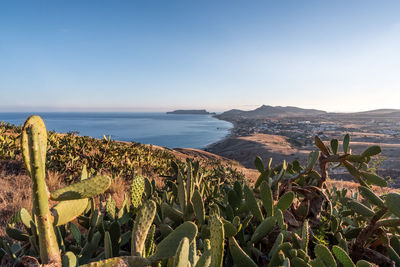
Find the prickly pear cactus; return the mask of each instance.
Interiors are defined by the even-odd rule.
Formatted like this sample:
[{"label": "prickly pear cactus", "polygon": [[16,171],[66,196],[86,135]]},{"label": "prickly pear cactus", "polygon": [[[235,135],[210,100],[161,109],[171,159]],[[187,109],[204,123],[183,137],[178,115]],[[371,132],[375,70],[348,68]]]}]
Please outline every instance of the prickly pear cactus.
[{"label": "prickly pear cactus", "polygon": [[26,121],[23,128],[21,144],[22,144],[22,153],[25,165],[33,181],[33,207],[34,213],[37,219],[37,226],[39,243],[40,257],[44,264],[60,264],[61,258],[58,245],[52,223],[53,219],[49,210],[48,193],[47,187],[45,181],[45,169],[47,146],[47,132],[43,120],[38,116],[31,116]]},{"label": "prickly pear cactus", "polygon": [[[130,197],[125,197],[122,205],[116,205],[111,196],[105,201],[104,191],[109,187],[111,179],[104,176],[87,177],[107,168],[103,164],[115,167],[118,163],[102,160],[107,157],[126,164],[126,170],[119,169],[119,173],[129,173],[129,177],[138,172],[132,168],[152,160],[149,150],[141,154],[133,154],[108,138],[101,141],[102,150],[101,164],[95,164],[99,159],[90,158],[78,163],[80,175],[76,175],[78,182],[50,193],[51,200],[58,201],[51,209],[45,179],[47,134],[42,120],[36,116],[28,119],[22,131],[22,154],[27,170],[33,181],[33,215],[23,208],[8,221],[5,231],[10,238],[18,242],[12,243],[8,240],[0,241],[0,257],[13,263],[27,262],[69,266],[187,266],[334,266],[395,266],[400,264],[400,237],[398,230],[400,223],[400,195],[396,192],[381,193],[376,187],[387,187],[389,180],[380,176],[368,165],[382,150],[376,146],[369,147],[359,154],[354,154],[350,147],[350,135],[345,135],[343,142],[335,138],[329,142],[315,136],[316,151],[310,151],[307,163],[303,167],[299,161],[283,162],[274,166],[271,158],[267,164],[259,157],[253,162],[260,175],[253,185],[242,180],[232,181],[225,180],[227,168],[223,167],[212,170],[198,162],[170,160],[158,168],[173,172],[163,176],[165,183],[159,187],[147,178],[137,175],[131,181]],[[340,168],[358,184],[353,188],[340,190],[328,184],[329,172],[334,168]],[[61,148],[91,146],[83,139],[77,139],[67,136],[68,142],[57,143]],[[54,161],[67,157],[77,161],[74,153],[48,157],[47,165],[53,166],[62,164]],[[106,154],[117,146],[119,153]],[[54,143],[54,136],[50,134],[49,143]],[[129,149],[136,149],[137,145],[132,145]]]}]

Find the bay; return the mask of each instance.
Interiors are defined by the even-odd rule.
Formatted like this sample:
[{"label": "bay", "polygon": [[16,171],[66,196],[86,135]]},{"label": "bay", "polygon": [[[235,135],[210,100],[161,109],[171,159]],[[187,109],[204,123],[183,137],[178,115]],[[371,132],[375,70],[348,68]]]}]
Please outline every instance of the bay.
[{"label": "bay", "polygon": [[96,112],[63,112],[31,113],[21,113],[0,113],[0,121],[4,121],[16,125],[22,125],[29,116],[35,114],[41,116],[45,122],[47,129],[62,133],[73,132],[79,132],[79,135],[100,138],[104,135],[109,136],[114,140],[139,142],[145,144],[152,144],[170,148],[183,147],[201,149],[212,143],[219,141],[228,135],[233,126],[231,123],[214,118],[210,115],[183,115],[159,113],[134,113]]}]

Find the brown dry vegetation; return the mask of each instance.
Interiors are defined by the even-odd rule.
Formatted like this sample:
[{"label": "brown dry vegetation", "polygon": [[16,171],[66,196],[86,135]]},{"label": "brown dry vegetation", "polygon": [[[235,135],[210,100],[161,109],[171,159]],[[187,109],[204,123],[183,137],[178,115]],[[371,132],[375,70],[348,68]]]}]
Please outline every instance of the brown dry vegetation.
[{"label": "brown dry vegetation", "polygon": [[277,164],[285,160],[290,162],[296,159],[302,161],[306,159],[310,150],[306,150],[292,147],[287,137],[277,135],[265,134],[254,134],[248,136],[227,138],[210,146],[207,150],[213,153],[216,153],[222,156],[239,162],[248,168],[253,168],[253,164],[255,156],[259,156],[264,159],[273,158],[273,163]]},{"label": "brown dry vegetation", "polygon": [[18,175],[7,173],[4,171],[0,171],[0,232],[0,236],[4,236],[5,232],[5,227],[9,218],[18,210],[23,207],[29,210],[32,208],[31,190],[31,185],[32,183],[30,177],[26,175]]}]

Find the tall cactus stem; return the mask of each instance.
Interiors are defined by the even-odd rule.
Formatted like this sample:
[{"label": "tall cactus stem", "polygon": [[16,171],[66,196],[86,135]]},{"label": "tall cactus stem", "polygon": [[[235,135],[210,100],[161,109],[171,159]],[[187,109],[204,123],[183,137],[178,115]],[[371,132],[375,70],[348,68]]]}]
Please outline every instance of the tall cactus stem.
[{"label": "tall cactus stem", "polygon": [[40,257],[43,264],[61,264],[61,258],[53,225],[53,220],[49,208],[47,187],[45,181],[45,162],[47,146],[47,132],[43,120],[38,116],[31,116],[26,121],[23,128],[22,139],[22,152],[24,161],[29,174],[31,176],[33,183],[33,209],[37,219],[37,226],[39,234],[39,241]]}]

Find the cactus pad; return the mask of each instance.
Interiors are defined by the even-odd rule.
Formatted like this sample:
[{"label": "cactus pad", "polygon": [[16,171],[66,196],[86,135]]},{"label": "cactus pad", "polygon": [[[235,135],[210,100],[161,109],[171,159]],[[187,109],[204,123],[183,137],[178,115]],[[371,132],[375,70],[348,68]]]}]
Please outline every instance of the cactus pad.
[{"label": "cactus pad", "polygon": [[136,254],[141,255],[144,249],[145,241],[149,230],[153,222],[156,212],[156,203],[152,200],[147,200],[142,206],[139,210],[136,217],[132,231],[132,250],[131,252],[132,256],[136,256]]},{"label": "cactus pad", "polygon": [[274,217],[268,217],[260,224],[258,226],[255,230],[251,238],[251,242],[253,243],[257,243],[258,242],[270,232],[274,227],[276,223],[276,218]]},{"label": "cactus pad", "polygon": [[148,259],[154,261],[171,258],[173,256],[174,256],[181,241],[184,237],[188,238],[192,243],[197,235],[197,228],[195,224],[187,221],[179,226],[171,233],[162,240],[158,245],[155,253]]},{"label": "cactus pad", "polygon": [[330,267],[336,267],[337,265],[333,256],[329,249],[323,245],[319,244],[317,244],[314,249],[314,251],[317,257],[321,259],[325,265],[325,266]]},{"label": "cactus pad", "polygon": [[262,222],[263,220],[264,219],[259,206],[255,197],[251,189],[246,185],[245,185],[244,189],[244,193],[247,207],[253,214],[258,221]]},{"label": "cactus pad", "polygon": [[88,198],[83,198],[85,199],[68,200],[59,202],[56,206],[53,207],[51,211],[54,219],[54,225],[57,226],[63,225],[73,220],[83,213],[85,210],[88,203]]},{"label": "cactus pad", "polygon": [[222,266],[224,251],[224,229],[222,221],[215,215],[212,215],[210,219],[211,243],[211,266]]},{"label": "cactus pad", "polygon": [[229,240],[229,246],[230,252],[232,256],[234,262],[236,266],[241,266],[256,267],[258,266],[243,250],[239,245],[235,239],[234,237],[230,237]]},{"label": "cactus pad", "polygon": [[332,247],[332,250],[335,256],[344,267],[355,267],[355,265],[349,256],[346,251],[345,251],[340,247],[335,245],[335,246]]},{"label": "cactus pad", "polygon": [[79,199],[86,198],[90,198],[98,195],[104,193],[108,189],[111,184],[111,179],[106,176],[95,176],[78,182],[60,189],[53,191],[50,196],[52,200],[58,200],[56,201]]},{"label": "cactus pad", "polygon": [[[32,163],[34,159],[33,153],[36,149],[39,153],[38,161],[39,159],[40,161],[41,168],[44,172],[44,166],[46,161],[47,145],[47,133],[45,125],[42,119],[38,116],[35,115],[28,118],[25,123],[23,127],[23,131],[21,137],[21,144],[22,154],[27,171],[32,177]],[[33,142],[32,135],[35,135],[36,142]]]},{"label": "cactus pad", "polygon": [[142,197],[144,192],[145,186],[145,182],[144,178],[140,175],[136,175],[132,180],[130,191],[131,201],[134,208],[138,208],[142,202]]},{"label": "cactus pad", "polygon": [[280,210],[284,211],[290,207],[292,203],[295,196],[294,192],[288,192],[279,198],[277,205],[276,203],[276,205]]},{"label": "cactus pad", "polygon": [[174,258],[174,267],[186,267],[189,265],[187,265],[189,261],[189,239],[186,237],[184,237],[181,241],[177,250],[176,254]]}]

